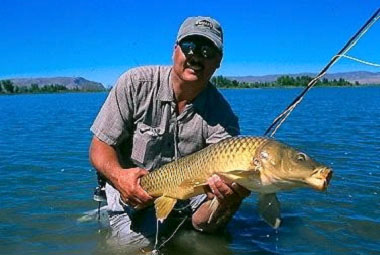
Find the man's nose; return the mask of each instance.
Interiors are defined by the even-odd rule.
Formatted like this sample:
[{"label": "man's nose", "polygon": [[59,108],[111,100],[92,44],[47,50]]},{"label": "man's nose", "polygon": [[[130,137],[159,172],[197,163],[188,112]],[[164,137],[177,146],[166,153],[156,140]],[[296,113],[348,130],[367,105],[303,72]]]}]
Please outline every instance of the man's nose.
[{"label": "man's nose", "polygon": [[203,57],[198,54],[196,54],[192,51],[189,51],[192,53],[187,54],[187,59],[190,60],[196,61],[196,62],[204,60],[203,59]]}]

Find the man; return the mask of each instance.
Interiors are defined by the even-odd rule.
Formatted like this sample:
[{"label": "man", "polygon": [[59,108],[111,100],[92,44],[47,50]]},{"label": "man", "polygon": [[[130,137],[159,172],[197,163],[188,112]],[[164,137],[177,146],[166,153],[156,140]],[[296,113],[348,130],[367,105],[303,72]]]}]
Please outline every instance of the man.
[{"label": "man", "polygon": [[[122,75],[110,93],[91,128],[94,135],[90,149],[90,160],[100,175],[107,179],[106,192],[113,240],[120,244],[133,244],[146,245],[155,232],[155,216],[151,204],[153,200],[139,185],[139,178],[164,164],[199,150],[208,145],[239,134],[238,120],[223,97],[209,81],[214,72],[220,65],[223,53],[223,35],[221,26],[217,21],[209,17],[192,17],[185,20],[179,30],[173,53],[173,66],[149,66],[132,69]],[[213,232],[225,225],[239,206],[242,200],[249,192],[236,184],[226,183],[216,175],[207,180],[211,190],[207,195],[201,195],[184,202],[180,206],[191,209],[191,223],[195,229],[207,232]],[[209,222],[211,211],[209,205],[215,195],[221,204]],[[164,223],[170,224],[171,214]]]}]

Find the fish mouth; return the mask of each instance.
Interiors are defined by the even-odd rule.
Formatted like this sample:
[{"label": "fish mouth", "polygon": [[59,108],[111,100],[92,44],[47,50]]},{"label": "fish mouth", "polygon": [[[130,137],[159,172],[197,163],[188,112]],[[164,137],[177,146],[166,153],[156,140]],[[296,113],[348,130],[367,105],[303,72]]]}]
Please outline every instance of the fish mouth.
[{"label": "fish mouth", "polygon": [[306,183],[312,187],[313,188],[319,191],[325,191],[331,180],[333,172],[331,168],[325,167],[324,168],[316,169],[310,177],[306,178]]}]

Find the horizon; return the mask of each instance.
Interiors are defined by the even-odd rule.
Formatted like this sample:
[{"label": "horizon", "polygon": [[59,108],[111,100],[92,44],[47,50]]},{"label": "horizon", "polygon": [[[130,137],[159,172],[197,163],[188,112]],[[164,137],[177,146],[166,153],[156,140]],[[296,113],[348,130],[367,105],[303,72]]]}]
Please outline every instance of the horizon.
[{"label": "horizon", "polygon": [[[99,81],[90,79],[88,77],[80,76],[34,76],[36,77],[30,76],[26,76],[28,77],[18,77],[0,78],[0,82],[2,80],[6,80],[37,79],[43,79],[64,78],[82,78],[92,82],[96,82],[100,83],[106,87],[108,87],[106,85]],[[315,75],[319,74],[317,72],[313,73],[314,72],[301,72],[299,73],[277,73],[261,75],[231,75],[215,74],[212,76],[222,76],[228,78],[237,78],[242,77],[240,78],[249,77],[255,77],[276,76],[284,76],[288,75],[292,76],[310,74]],[[353,73],[357,73],[364,72],[374,74],[380,74],[380,71],[376,72],[371,71],[357,70],[357,71],[353,70],[355,71],[337,72],[332,73],[330,72],[325,75],[335,75]]]},{"label": "horizon", "polygon": [[[322,0],[317,3],[310,0],[287,3],[278,0],[265,2],[247,1],[236,1],[232,4],[214,1],[209,1],[207,6],[184,3],[178,4],[171,0],[164,6],[155,2],[148,4],[129,1],[115,1],[111,3],[105,3],[99,0],[78,2],[70,0],[65,2],[37,1],[16,1],[4,0],[0,12],[0,28],[5,39],[0,41],[0,49],[6,49],[1,52],[0,79],[66,77],[81,77],[101,83],[106,87],[112,86],[121,73],[133,67],[144,65],[171,65],[172,51],[179,26],[186,17],[199,15],[212,16],[221,23],[224,31],[224,55],[221,67],[214,75],[233,76],[257,76],[305,73],[318,73],[380,6],[378,1],[370,0],[364,4],[355,0],[343,1]],[[371,62],[380,63],[380,22],[378,21],[361,39],[347,55]],[[346,59],[340,59],[327,74],[357,71],[379,72],[380,68],[368,66]]]}]

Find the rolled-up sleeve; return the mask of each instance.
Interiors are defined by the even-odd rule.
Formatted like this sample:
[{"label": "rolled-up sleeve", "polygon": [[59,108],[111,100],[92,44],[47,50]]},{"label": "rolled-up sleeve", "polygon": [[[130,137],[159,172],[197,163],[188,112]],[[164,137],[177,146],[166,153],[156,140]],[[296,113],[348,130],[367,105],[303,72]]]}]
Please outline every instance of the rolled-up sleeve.
[{"label": "rolled-up sleeve", "polygon": [[134,103],[133,96],[133,87],[132,85],[133,81],[130,74],[127,72],[120,77],[112,89],[90,129],[95,136],[102,141],[110,145],[117,145],[130,136],[131,128],[133,124],[133,107]]}]

